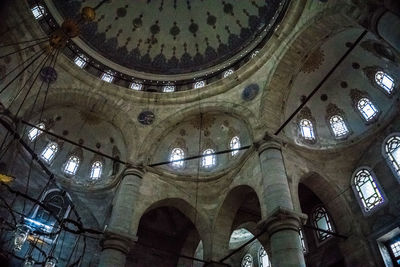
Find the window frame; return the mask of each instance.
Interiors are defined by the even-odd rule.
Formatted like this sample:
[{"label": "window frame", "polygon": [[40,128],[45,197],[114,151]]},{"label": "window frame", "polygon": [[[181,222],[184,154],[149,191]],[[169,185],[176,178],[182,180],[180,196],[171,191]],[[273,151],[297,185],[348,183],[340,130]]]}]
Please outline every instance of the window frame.
[{"label": "window frame", "polygon": [[[380,109],[373,103],[369,97],[365,96],[362,97],[356,101],[355,108],[360,116],[361,116],[362,120],[367,124],[373,123],[377,121],[381,112],[380,113]],[[364,112],[362,112],[359,108],[359,102],[364,99],[368,100],[368,101],[376,110],[376,112],[374,116],[368,119],[364,116]]]},{"label": "window frame", "polygon": [[101,75],[100,79],[105,82],[108,83],[112,84],[115,79],[115,72],[114,72],[111,70],[106,70],[108,71],[103,71]]},{"label": "window frame", "polygon": [[[67,160],[63,166],[63,173],[69,176],[75,176],[77,173],[80,166],[81,161],[80,157],[74,154],[73,154],[69,156]],[[73,172],[68,171],[67,168],[68,165],[72,157],[73,159],[74,157],[78,159],[76,166]]]},{"label": "window frame", "polygon": [[[394,93],[396,88],[396,81],[394,77],[385,71],[383,70],[377,70],[374,75],[374,79],[375,85],[379,87],[387,96],[393,96]],[[391,89],[390,89],[383,84],[383,82],[382,82],[385,76],[392,82],[393,86]],[[382,79],[378,80],[377,76],[379,75],[382,75]]]},{"label": "window frame", "polygon": [[398,182],[400,183],[400,162],[398,162],[398,169],[396,169],[396,165],[395,167],[393,162],[395,160],[390,158],[394,156],[389,156],[389,152],[391,154],[389,151],[388,153],[386,147],[389,140],[397,137],[399,140],[399,148],[397,149],[400,149],[400,132],[394,132],[386,137],[383,142],[381,152],[382,150],[382,156],[384,157],[389,168],[391,169],[392,173]]},{"label": "window frame", "polygon": [[172,84],[168,84],[170,85],[164,85],[162,88],[163,93],[172,93],[176,91],[176,86]]},{"label": "window frame", "polygon": [[[236,149],[240,149],[241,147],[240,137],[237,135],[236,135],[232,137],[229,143],[229,147],[231,150]],[[231,151],[230,155],[231,157],[235,157],[239,155],[240,150],[233,150],[235,151]],[[234,148],[235,143],[236,144],[238,144],[238,147],[236,148]],[[232,142],[235,140],[237,139],[237,141],[236,142]]]},{"label": "window frame", "polygon": [[[31,12],[36,20],[40,20],[44,18],[46,14],[47,14],[46,9],[45,7],[39,4],[36,5],[35,5],[31,8]],[[34,13],[37,12],[36,14]]]},{"label": "window frame", "polygon": [[[104,163],[100,160],[96,160],[92,162],[90,170],[90,175],[89,177],[91,181],[96,181],[100,179],[103,173]],[[96,163],[100,163],[100,169],[99,176],[97,177],[93,177],[94,167],[94,166]]]},{"label": "window frame", "polygon": [[[211,169],[217,165],[217,161],[215,153],[215,150],[211,148],[206,148],[208,149],[203,150],[201,160],[201,167],[205,169]],[[207,166],[203,163],[205,163],[205,158],[208,156],[214,157],[212,159],[212,164]],[[208,153],[206,154],[207,151],[211,151],[211,153]]]},{"label": "window frame", "polygon": [[[78,54],[74,59],[74,63],[78,68],[83,69],[88,65],[89,58],[82,54]],[[82,62],[82,64],[80,65],[76,62]]]},{"label": "window frame", "polygon": [[[317,205],[319,206],[314,207],[313,211],[310,217],[311,217],[312,222],[311,222],[314,227],[318,228],[318,226],[315,220],[315,214],[317,210],[322,208],[325,212],[327,220],[328,218],[327,222],[331,229],[330,230],[331,232],[335,232],[335,227],[332,219],[326,208],[322,205]],[[326,242],[332,238],[334,236],[332,235],[327,233],[321,232],[326,235],[328,235],[326,237],[322,239],[320,236],[319,230],[315,230],[313,231],[316,238],[317,244],[320,245]]]},{"label": "window frame", "polygon": [[138,82],[134,81],[130,83],[129,88],[135,91],[142,91],[143,89],[143,83]]},{"label": "window frame", "polygon": [[[266,250],[265,250],[263,246],[260,246],[260,247],[257,253],[258,259],[259,267],[271,267],[271,261],[269,256]],[[263,261],[262,259],[266,256],[268,259],[268,263],[270,263],[266,266],[263,265]],[[265,255],[262,254],[266,253],[265,254]]]},{"label": "window frame", "polygon": [[199,89],[205,87],[206,85],[206,81],[204,80],[198,80],[200,81],[196,81],[193,85],[194,90],[195,89]]},{"label": "window frame", "polygon": [[[48,164],[51,164],[53,161],[56,155],[60,148],[59,144],[56,142],[50,141],[52,142],[48,142],[43,150],[40,154],[40,158],[45,162]],[[43,153],[44,155],[44,151],[48,150],[46,149],[50,149],[49,147],[54,144],[55,146],[56,144],[56,149],[54,152],[50,158],[48,159],[44,158]]]},{"label": "window frame", "polygon": [[[46,124],[43,122],[41,122],[37,124],[36,123],[35,127],[31,127],[29,130],[27,135],[30,142],[34,142],[39,136],[43,134],[43,130],[46,130]],[[31,132],[36,130],[37,132],[34,137],[31,138],[30,135]],[[43,127],[40,126],[43,125]]]},{"label": "window frame", "polygon": [[[185,161],[183,160],[185,157],[185,153],[184,149],[183,149],[179,147],[174,147],[169,154],[169,161],[173,161],[175,162],[171,162],[170,165],[173,169],[181,169],[185,167]],[[174,161],[172,158],[174,151],[175,151],[178,150],[182,152],[182,158],[178,160],[179,159],[174,159],[177,160],[178,161]]]},{"label": "window frame", "polygon": [[[316,134],[316,133],[313,121],[309,118],[301,118],[300,120],[299,118],[297,125],[300,137],[306,142],[311,143],[315,143],[317,139]],[[302,126],[302,122],[304,121],[308,121],[309,122],[311,126],[310,128],[312,136],[312,138],[307,138],[309,137],[304,136],[303,132],[303,127],[307,127],[306,126]]]},{"label": "window frame", "polygon": [[[345,118],[342,114],[336,114],[329,116],[328,120],[329,128],[334,138],[339,140],[344,139],[345,139],[351,134],[351,130]],[[344,134],[339,136],[337,135],[336,134],[332,126],[331,120],[335,117],[340,117],[342,122],[346,128],[347,130],[348,131]]]},{"label": "window frame", "polygon": [[243,257],[241,261],[241,262],[240,266],[243,267],[247,267],[249,266],[243,264],[246,264],[248,258],[249,260],[250,258],[250,267],[253,267],[254,265],[254,260],[251,254],[250,253],[246,253]]},{"label": "window frame", "polygon": [[[371,215],[386,205],[387,201],[386,195],[385,194],[375,174],[371,168],[367,166],[361,166],[356,169],[353,173],[351,177],[351,185],[354,195],[355,199],[356,198],[362,212],[364,216],[369,216]],[[375,185],[381,196],[383,200],[382,202],[376,205],[369,210],[366,210],[366,208],[364,205],[363,201],[360,199],[358,190],[357,190],[355,182],[356,175],[363,170],[364,170],[368,171],[375,184]]]}]

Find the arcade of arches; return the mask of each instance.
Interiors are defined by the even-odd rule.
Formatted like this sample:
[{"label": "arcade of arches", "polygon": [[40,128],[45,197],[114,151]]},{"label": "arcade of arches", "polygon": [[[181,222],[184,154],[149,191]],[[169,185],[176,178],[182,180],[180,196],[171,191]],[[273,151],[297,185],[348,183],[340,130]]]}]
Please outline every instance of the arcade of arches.
[{"label": "arcade of arches", "polygon": [[[0,182],[0,261],[2,266],[98,266],[102,267],[191,266],[285,267],[350,266],[400,266],[400,3],[395,0],[313,0],[195,1],[5,0],[0,5]],[[91,21],[82,23],[78,36],[70,39],[52,55],[34,78],[40,53],[50,54],[47,40],[64,21],[72,23],[87,6],[96,7]],[[21,244],[16,238],[27,232]]]}]

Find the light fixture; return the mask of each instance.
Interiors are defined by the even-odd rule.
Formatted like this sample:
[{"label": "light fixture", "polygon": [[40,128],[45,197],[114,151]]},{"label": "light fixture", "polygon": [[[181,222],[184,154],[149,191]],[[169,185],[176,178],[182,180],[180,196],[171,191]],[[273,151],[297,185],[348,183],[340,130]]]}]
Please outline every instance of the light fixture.
[{"label": "light fixture", "polygon": [[27,239],[28,235],[31,230],[31,228],[25,225],[18,225],[16,231],[15,230],[14,243],[14,250],[16,251],[20,251],[22,248]]},{"label": "light fixture", "polygon": [[24,261],[24,265],[22,266],[27,267],[33,267],[35,265],[35,261],[30,257],[29,257]]},{"label": "light fixture", "polygon": [[51,257],[51,256],[47,258],[45,263],[44,267],[55,267],[57,263],[57,259],[55,257]]}]

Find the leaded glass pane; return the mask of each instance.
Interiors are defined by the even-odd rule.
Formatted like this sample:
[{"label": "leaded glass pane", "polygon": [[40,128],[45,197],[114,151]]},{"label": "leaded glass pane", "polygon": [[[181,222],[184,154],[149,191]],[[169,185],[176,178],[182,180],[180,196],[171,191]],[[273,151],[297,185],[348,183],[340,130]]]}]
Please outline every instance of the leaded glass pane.
[{"label": "leaded glass pane", "polygon": [[143,84],[135,82],[132,82],[130,86],[131,89],[139,91],[142,90]]},{"label": "leaded glass pane", "polygon": [[184,159],[184,152],[182,149],[178,148],[174,148],[171,153],[170,156],[171,166],[176,168],[180,168],[184,166],[184,161],[181,159]]},{"label": "leaded glass pane", "polygon": [[76,172],[79,165],[80,160],[79,159],[77,156],[71,156],[68,160],[65,166],[64,171],[66,173],[71,175],[75,175]]},{"label": "leaded glass pane", "polygon": [[360,169],[355,175],[354,180],[354,184],[359,197],[363,205],[364,210],[367,212],[380,204],[384,202],[382,195],[370,171],[366,169]]},{"label": "leaded glass pane", "polygon": [[260,247],[259,254],[259,266],[262,267],[271,267],[271,263],[270,261],[267,253],[263,247]]},{"label": "leaded glass pane", "polygon": [[42,135],[42,131],[39,129],[45,129],[45,127],[44,123],[38,123],[40,124],[36,125],[36,128],[34,127],[31,128],[28,133],[28,137],[30,141],[34,141],[41,133]]},{"label": "leaded glass pane", "polygon": [[52,142],[52,143],[47,144],[47,145],[41,154],[41,158],[47,162],[48,163],[50,163],[54,157],[56,153],[58,150],[58,146],[57,144]]},{"label": "leaded glass pane", "polygon": [[233,156],[237,155],[239,152],[239,150],[233,150],[235,149],[239,149],[240,147],[240,140],[238,136],[236,136],[232,138],[230,142],[230,149],[234,151],[231,152],[232,156]]},{"label": "leaded glass pane", "polygon": [[306,119],[302,119],[299,124],[300,129],[302,137],[308,140],[314,140],[315,138],[314,132],[313,125],[311,121]]},{"label": "leaded glass pane", "polygon": [[199,81],[195,83],[194,86],[195,89],[201,88],[205,86],[206,84],[206,82],[204,81]]},{"label": "leaded glass pane", "polygon": [[88,59],[88,58],[83,55],[81,55],[77,56],[74,60],[74,63],[80,68],[84,68],[86,66]]},{"label": "leaded glass pane", "polygon": [[163,92],[174,92],[175,90],[175,86],[173,85],[167,85],[163,87]]},{"label": "leaded glass pane", "polygon": [[229,76],[234,73],[234,70],[233,69],[230,69],[226,70],[223,74],[223,78],[225,78]]},{"label": "leaded glass pane", "polygon": [[253,265],[253,259],[251,255],[249,254],[248,254],[244,256],[241,264],[241,267],[252,267]]},{"label": "leaded glass pane", "polygon": [[96,180],[100,178],[101,177],[102,169],[102,163],[99,161],[97,161],[92,164],[92,165],[90,178],[94,180]]},{"label": "leaded glass pane", "polygon": [[349,132],[349,131],[346,124],[344,120],[341,116],[337,115],[335,115],[331,117],[329,121],[330,123],[331,128],[336,138],[337,137],[341,137],[346,136]]},{"label": "leaded glass pane", "polygon": [[397,174],[398,178],[400,178],[400,136],[391,136],[387,141],[385,145],[385,152],[388,160],[396,174]]},{"label": "leaded glass pane", "polygon": [[112,71],[106,71],[108,72],[104,72],[101,77],[102,80],[108,83],[112,83],[112,82],[114,79],[114,75]]},{"label": "leaded glass pane", "polygon": [[202,167],[208,168],[213,167],[216,163],[216,156],[212,153],[215,153],[213,149],[208,149],[203,152],[202,163]]},{"label": "leaded glass pane", "polygon": [[385,73],[381,71],[378,71],[375,76],[375,80],[377,84],[381,87],[389,94],[391,94],[393,91],[395,84],[394,85],[394,80],[392,77]]},{"label": "leaded glass pane", "polygon": [[375,118],[378,113],[378,111],[377,109],[370,100],[366,98],[363,98],[358,101],[357,106],[358,109],[361,113],[365,119],[366,121],[370,121],[371,119]]},{"label": "leaded glass pane", "polygon": [[[330,219],[326,211],[323,207],[319,207],[314,211],[313,216],[313,222],[314,226],[320,229],[328,231],[333,232],[333,228],[331,224]],[[317,230],[317,236],[320,242],[321,241],[325,240],[330,237],[331,237],[331,234]]]},{"label": "leaded glass pane", "polygon": [[300,227],[299,232],[299,236],[303,251],[304,254],[305,252],[306,254],[307,250],[305,239],[303,232],[303,231]]},{"label": "leaded glass pane", "polygon": [[400,241],[395,241],[397,242],[392,243],[390,246],[391,249],[393,254],[395,257],[399,257],[400,255]]},{"label": "leaded glass pane", "polygon": [[31,9],[31,10],[35,18],[35,19],[39,19],[43,17],[45,14],[45,8],[43,6],[39,5],[35,6]]}]

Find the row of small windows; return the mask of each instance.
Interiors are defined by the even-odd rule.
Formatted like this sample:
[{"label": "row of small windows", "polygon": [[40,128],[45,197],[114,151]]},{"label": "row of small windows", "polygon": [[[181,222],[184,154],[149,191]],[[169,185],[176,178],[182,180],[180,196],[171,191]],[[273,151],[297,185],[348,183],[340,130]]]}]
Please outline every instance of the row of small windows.
[{"label": "row of small windows", "polygon": [[[85,56],[83,54],[77,55],[74,60],[74,62],[78,67],[83,69],[88,63],[89,59]],[[109,70],[101,74],[101,80],[102,80],[108,83],[112,83],[114,79],[115,73]],[[143,84],[138,82],[132,82],[129,87],[134,90],[141,91],[143,88]],[[176,86],[172,85],[167,85],[163,86],[162,91],[166,93],[173,92],[176,90]],[[197,81],[193,86],[194,89],[198,89],[203,87],[206,85],[206,81],[202,80],[201,81]],[[223,78],[225,78],[229,76],[234,73],[234,69],[227,69],[223,74]]]},{"label": "row of small windows", "polygon": [[[356,107],[357,109],[365,120],[365,121],[369,122],[377,118],[379,111],[377,107],[371,100],[366,97],[363,97],[357,101]],[[343,117],[339,114],[335,114],[329,118],[329,125],[332,131],[333,135],[337,138],[342,138],[347,136],[350,132],[350,131]],[[386,73],[379,71],[375,75],[375,80],[377,84],[382,88],[390,95],[393,93],[395,86],[394,79]],[[309,119],[301,119],[299,122],[299,128],[301,136],[306,140],[312,141],[316,139],[314,127],[313,122]]]},{"label": "row of small windows", "polygon": [[[184,163],[185,153],[182,148],[175,148],[171,151],[169,159],[171,166],[175,168],[182,168],[184,167]],[[210,168],[215,166],[217,162],[216,163],[216,159],[215,150],[210,148],[203,151],[201,159],[201,166],[204,168]],[[239,152],[240,146],[240,140],[238,136],[236,136],[231,139],[229,146],[230,144],[231,154],[232,156],[236,156]]]},{"label": "row of small windows", "polygon": [[[58,144],[54,142],[51,142],[46,145],[40,156],[46,163],[50,164],[59,150]],[[71,155],[64,166],[63,170],[66,174],[71,175],[75,175],[78,169],[80,162],[79,157],[75,155]],[[103,165],[101,161],[96,161],[92,163],[90,177],[92,180],[96,180],[100,178],[102,173]],[[39,130],[40,129],[45,130],[45,123],[39,123],[34,129],[34,127],[29,130],[28,135],[29,140],[33,142],[43,131]]]},{"label": "row of small windows", "polygon": [[[258,252],[259,267],[271,267],[271,263],[267,254],[267,253],[263,247],[260,247],[259,251]],[[246,254],[243,258],[241,263],[241,267],[253,267],[253,258],[250,254]]]}]

